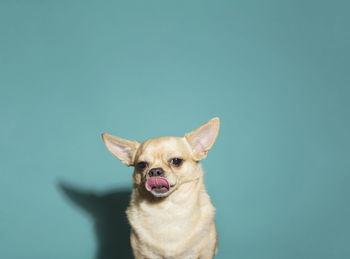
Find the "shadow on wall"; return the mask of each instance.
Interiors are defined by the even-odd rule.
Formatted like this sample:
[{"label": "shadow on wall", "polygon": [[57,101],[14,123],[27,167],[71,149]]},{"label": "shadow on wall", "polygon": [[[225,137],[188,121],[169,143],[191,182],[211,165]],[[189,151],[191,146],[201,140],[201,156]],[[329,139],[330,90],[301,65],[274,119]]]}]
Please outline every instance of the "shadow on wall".
[{"label": "shadow on wall", "polygon": [[130,227],[127,220],[125,212],[129,202],[131,191],[126,189],[116,189],[102,195],[91,191],[82,190],[62,182],[59,183],[59,187],[64,194],[75,204],[91,215],[91,216],[94,221],[97,244],[97,250],[96,259],[130,258],[133,258],[129,239],[130,233]]}]

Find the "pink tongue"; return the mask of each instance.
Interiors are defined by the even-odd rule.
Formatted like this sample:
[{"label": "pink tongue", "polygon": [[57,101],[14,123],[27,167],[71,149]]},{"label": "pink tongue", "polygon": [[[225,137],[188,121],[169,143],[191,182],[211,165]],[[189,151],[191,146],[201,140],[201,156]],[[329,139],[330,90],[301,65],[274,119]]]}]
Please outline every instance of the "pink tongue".
[{"label": "pink tongue", "polygon": [[168,189],[169,189],[169,185],[168,181],[164,178],[160,177],[151,177],[146,181],[145,186],[148,191],[151,191],[154,187],[158,188],[165,187]]}]

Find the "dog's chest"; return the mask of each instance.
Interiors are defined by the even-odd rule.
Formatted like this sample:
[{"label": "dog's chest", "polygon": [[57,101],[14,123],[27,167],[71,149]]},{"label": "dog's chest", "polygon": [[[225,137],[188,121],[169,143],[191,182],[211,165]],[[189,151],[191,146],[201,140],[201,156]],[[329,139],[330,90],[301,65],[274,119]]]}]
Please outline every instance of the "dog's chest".
[{"label": "dog's chest", "polygon": [[137,215],[139,219],[135,226],[142,234],[148,240],[155,239],[154,241],[164,240],[168,243],[175,243],[179,241],[179,237],[183,236],[192,231],[197,224],[199,215],[200,217],[199,209],[193,205],[190,207],[182,206],[173,202],[170,200],[160,206],[156,207],[144,206],[140,205]]},{"label": "dog's chest", "polygon": [[188,199],[186,203],[181,202],[179,203],[175,202],[170,199],[159,206],[149,206],[149,204],[138,204],[138,206],[129,207],[127,214],[133,231],[137,237],[139,247],[143,252],[148,251],[152,251],[159,255],[166,256],[163,258],[172,258],[180,253],[193,253],[199,250],[198,246],[203,238],[208,237],[208,227],[213,224],[214,212],[214,208],[208,200],[203,207],[198,201],[198,197],[193,197],[193,199]]},{"label": "dog's chest", "polygon": [[133,249],[148,258],[198,258],[198,253],[207,247],[208,242],[214,245],[216,233],[214,219],[215,210],[204,188],[193,183],[194,186],[187,186],[188,188],[179,188],[178,191],[161,202],[153,203],[141,198],[138,194],[137,190],[134,190],[127,214],[132,230],[131,241]]}]

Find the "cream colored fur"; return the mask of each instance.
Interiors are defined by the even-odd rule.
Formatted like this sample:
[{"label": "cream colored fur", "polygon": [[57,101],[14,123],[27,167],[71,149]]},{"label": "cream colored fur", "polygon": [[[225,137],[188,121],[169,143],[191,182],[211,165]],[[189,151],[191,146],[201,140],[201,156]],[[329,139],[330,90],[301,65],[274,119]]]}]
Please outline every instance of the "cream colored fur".
[{"label": "cream colored fur", "polygon": [[[134,185],[129,206],[126,212],[131,226],[131,244],[135,258],[160,259],[199,259],[213,258],[217,248],[217,234],[214,219],[215,210],[205,189],[203,181],[203,172],[199,161],[205,157],[214,143],[219,131],[219,118],[214,118],[194,131],[184,137],[165,137],[150,139],[142,143],[122,139],[103,133],[103,139],[108,149],[126,165],[135,167],[133,178]],[[165,172],[164,176],[170,184],[169,191],[162,196],[146,190],[145,185],[147,174],[151,168],[162,168]],[[171,162],[173,158],[181,158],[183,161],[180,166],[176,166]],[[147,162],[147,167],[142,169],[138,166],[140,162]]]}]

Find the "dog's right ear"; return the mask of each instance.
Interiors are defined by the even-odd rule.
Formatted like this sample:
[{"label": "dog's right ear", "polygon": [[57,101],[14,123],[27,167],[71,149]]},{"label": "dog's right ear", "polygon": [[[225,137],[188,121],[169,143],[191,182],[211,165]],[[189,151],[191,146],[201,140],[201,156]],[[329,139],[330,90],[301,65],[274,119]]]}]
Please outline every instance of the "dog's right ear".
[{"label": "dog's right ear", "polygon": [[215,117],[192,132],[185,135],[185,138],[191,147],[192,149],[192,154],[195,160],[199,161],[200,160],[206,157],[208,152],[214,143],[218,135],[220,125],[219,120],[219,118]]},{"label": "dog's right ear", "polygon": [[135,141],[131,141],[120,138],[104,133],[103,132],[102,137],[104,142],[108,150],[115,156],[123,163],[128,166],[133,166],[134,164],[134,159],[136,151],[139,145],[139,143]]}]

